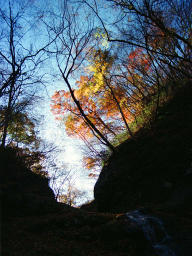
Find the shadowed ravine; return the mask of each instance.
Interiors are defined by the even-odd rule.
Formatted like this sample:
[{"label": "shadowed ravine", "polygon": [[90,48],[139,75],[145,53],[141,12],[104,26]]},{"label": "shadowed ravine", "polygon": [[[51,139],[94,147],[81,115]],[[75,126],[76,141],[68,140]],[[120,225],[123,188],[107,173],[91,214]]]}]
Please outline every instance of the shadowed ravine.
[{"label": "shadowed ravine", "polygon": [[178,93],[170,104],[165,107],[161,113],[168,113],[160,118],[154,125],[152,130],[145,130],[138,132],[136,141],[131,140],[121,144],[105,165],[95,186],[95,200],[89,204],[82,206],[80,210],[61,203],[56,202],[53,192],[49,187],[47,178],[39,176],[26,167],[12,148],[0,149],[0,160],[1,164],[0,181],[2,208],[2,256],[142,256],[190,256],[192,252],[192,170],[192,138],[191,134],[192,128],[192,90],[190,86]]}]

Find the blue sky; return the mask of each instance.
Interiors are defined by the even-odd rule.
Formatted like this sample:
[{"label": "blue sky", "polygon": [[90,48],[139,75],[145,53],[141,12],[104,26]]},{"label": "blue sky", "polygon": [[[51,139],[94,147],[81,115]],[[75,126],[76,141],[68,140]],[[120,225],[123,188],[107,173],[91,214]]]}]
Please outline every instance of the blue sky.
[{"label": "blue sky", "polygon": [[[75,186],[81,190],[88,190],[89,198],[93,198],[93,184],[95,181],[88,179],[88,171],[82,167],[82,153],[79,146],[82,143],[76,139],[69,138],[66,134],[64,127],[59,122],[55,120],[50,110],[51,96],[54,94],[55,90],[65,89],[64,82],[57,79],[57,77],[53,77],[54,73],[57,74],[58,69],[57,68],[56,63],[53,59],[49,59],[43,64],[42,69],[38,69],[39,74],[46,72],[47,73],[45,81],[45,88],[40,85],[35,86],[39,96],[43,96],[45,98],[38,102],[38,106],[34,106],[33,114],[40,118],[40,124],[38,128],[40,131],[40,137],[46,141],[53,142],[60,150],[55,160],[62,169],[62,165],[67,169],[72,169],[76,170],[76,179]],[[25,9],[20,9],[22,15],[24,10],[26,17],[21,18],[21,26],[23,34],[16,36],[18,50],[17,53],[21,50],[25,55],[29,52],[23,48],[29,49],[33,49],[34,51],[43,45],[46,45],[48,36],[45,28],[42,24],[41,18],[48,23],[52,25],[53,21],[50,17],[49,14],[54,11],[59,14],[59,7],[63,1],[41,0],[28,0],[24,1],[18,0],[10,0],[12,6],[13,14],[18,10],[18,4]],[[0,0],[0,8],[8,8],[9,1],[4,1]],[[1,40],[1,47],[4,48],[4,52],[8,49],[6,46],[7,42]],[[36,18],[34,22],[33,18],[33,14],[36,14]],[[9,56],[9,52],[7,51],[7,56]]]}]

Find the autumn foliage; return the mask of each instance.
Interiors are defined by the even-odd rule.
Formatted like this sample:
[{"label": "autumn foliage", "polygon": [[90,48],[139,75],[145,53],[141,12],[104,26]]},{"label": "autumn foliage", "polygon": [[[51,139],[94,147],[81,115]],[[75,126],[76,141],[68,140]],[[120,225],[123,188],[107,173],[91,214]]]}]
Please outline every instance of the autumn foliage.
[{"label": "autumn foliage", "polygon": [[[91,58],[92,64],[87,67],[87,75],[81,76],[79,80],[76,83],[76,88],[74,93],[85,113],[98,128],[105,134],[109,134],[114,135],[122,130],[121,116],[116,102],[114,96],[118,102],[128,123],[134,120],[132,112],[134,112],[134,107],[132,103],[131,95],[127,92],[125,87],[121,86],[119,78],[115,80],[110,78],[110,70],[112,69],[113,59],[108,53],[97,50]],[[64,120],[67,132],[69,136],[82,137],[89,138],[93,136],[93,133],[81,117],[78,109],[72,101],[70,97],[70,93],[64,90],[56,91],[52,98],[51,110],[56,117],[55,119]],[[131,69],[133,73],[136,67],[136,63],[140,62],[139,65],[144,67],[145,71],[149,70],[150,66],[147,59],[143,53],[141,56],[141,50],[137,49],[128,55],[129,62],[127,68]],[[130,83],[140,79],[138,74],[135,73],[130,79]]]},{"label": "autumn foliage", "polygon": [[[64,90],[56,91],[52,98],[51,109],[56,118],[64,122],[67,134],[74,137],[80,138],[91,148],[91,143],[96,141],[115,152],[115,142],[120,134],[126,134],[126,138],[130,137],[135,140],[135,131],[148,122],[151,126],[151,121],[157,119],[159,107],[168,94],[168,87],[169,81],[183,77],[191,78],[191,56],[190,52],[191,46],[191,33],[188,25],[191,21],[189,17],[184,17],[182,11],[188,13],[189,6],[175,3],[175,10],[172,9],[171,2],[165,1],[160,4],[155,4],[144,1],[108,1],[120,11],[122,19],[115,17],[110,25],[99,16],[96,2],[91,9],[102,24],[101,28],[97,28],[90,36],[80,50],[81,42],[78,37],[70,37],[71,48],[67,46],[67,63],[65,67],[61,69],[62,63],[57,62],[66,86]],[[84,158],[85,165],[91,170],[95,165],[97,158],[89,155]],[[74,84],[68,79],[74,72],[76,81]],[[108,25],[116,29],[108,31]],[[171,17],[166,17],[168,12]],[[83,43],[85,36],[81,38]],[[168,11],[164,12],[165,6]]]},{"label": "autumn foliage", "polygon": [[[138,48],[131,52],[127,57],[127,63],[121,66],[124,72],[113,77],[112,74],[116,72],[114,65],[115,61],[114,57],[110,55],[108,51],[102,51],[101,49],[92,51],[88,59],[89,63],[85,70],[87,74],[80,76],[80,79],[76,83],[74,94],[85,114],[98,129],[108,138],[113,139],[116,135],[124,130],[128,127],[128,132],[131,132],[128,125],[135,120],[136,116],[140,113],[142,106],[140,99],[143,97],[145,91],[147,90],[142,77],[142,73],[148,73],[150,70],[150,61],[146,54],[144,54],[143,50]],[[57,120],[61,120],[64,122],[67,134],[72,137],[80,138],[86,142],[95,137],[95,133],[94,132],[82,117],[77,105],[73,102],[69,91],[63,90],[56,91],[52,98],[51,110]],[[90,170],[95,164],[93,158],[85,157],[84,161]],[[126,84],[125,86],[124,80],[126,80]]]}]

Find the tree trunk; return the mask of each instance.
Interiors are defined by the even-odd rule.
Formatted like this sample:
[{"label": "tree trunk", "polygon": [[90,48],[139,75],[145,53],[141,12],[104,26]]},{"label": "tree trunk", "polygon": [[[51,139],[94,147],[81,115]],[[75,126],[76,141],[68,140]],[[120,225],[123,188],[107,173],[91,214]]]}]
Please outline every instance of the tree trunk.
[{"label": "tree trunk", "polygon": [[133,139],[134,137],[134,136],[127,122],[121,107],[113,91],[113,90],[109,84],[106,78],[105,77],[105,81],[107,85],[110,90],[114,100],[115,100],[116,103],[121,115],[126,127],[128,132]]},{"label": "tree trunk", "polygon": [[104,142],[105,145],[108,146],[114,153],[115,149],[114,147],[107,139],[97,128],[91,121],[84,112],[79,102],[76,98],[73,91],[67,78],[63,75],[63,78],[67,85],[70,92],[71,96],[79,111],[83,118],[86,122],[95,132]]}]

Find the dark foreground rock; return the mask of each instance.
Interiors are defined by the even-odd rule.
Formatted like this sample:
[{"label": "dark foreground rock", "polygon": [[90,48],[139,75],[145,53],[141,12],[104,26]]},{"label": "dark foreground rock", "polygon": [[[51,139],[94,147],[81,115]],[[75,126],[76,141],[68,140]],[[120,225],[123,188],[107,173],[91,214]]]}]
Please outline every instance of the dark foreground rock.
[{"label": "dark foreground rock", "polygon": [[106,255],[111,256],[116,255],[129,256],[141,255],[151,255],[151,249],[141,230],[137,228],[129,228],[129,224],[126,219],[119,219],[117,215],[106,213],[85,212],[79,209],[73,208],[55,201],[53,192],[48,186],[48,180],[33,173],[22,164],[11,150],[7,149],[0,152],[1,164],[2,162],[0,183],[2,208],[1,209],[1,255],[6,256],[49,256],[85,256],[89,255],[98,256]]},{"label": "dark foreground rock", "polygon": [[157,205],[166,203],[175,204],[181,204],[189,205],[192,200],[192,132],[192,86],[190,82],[185,88],[179,90],[171,102],[160,110],[157,121],[153,125],[151,129],[143,129],[138,132],[135,140],[131,139],[120,145],[104,167],[101,172],[94,189],[95,201],[94,203],[99,211],[114,212],[124,212],[141,207],[153,207]]}]

